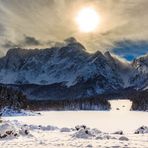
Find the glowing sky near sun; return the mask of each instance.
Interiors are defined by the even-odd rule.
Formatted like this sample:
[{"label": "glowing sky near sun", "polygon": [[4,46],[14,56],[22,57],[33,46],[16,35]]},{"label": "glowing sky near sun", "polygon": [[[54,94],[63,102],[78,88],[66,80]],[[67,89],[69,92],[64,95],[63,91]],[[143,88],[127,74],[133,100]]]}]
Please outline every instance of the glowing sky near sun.
[{"label": "glowing sky near sun", "polygon": [[[0,55],[4,54],[9,48],[18,45],[23,47],[27,47],[31,48],[36,47],[47,47],[53,41],[61,41],[67,38],[72,36],[76,38],[86,47],[88,51],[93,52],[97,50],[106,51],[104,50],[109,50],[115,46],[115,42],[126,40],[137,41],[148,41],[148,1],[146,0],[105,0],[64,0],[0,0]],[[84,15],[82,11],[86,11]],[[140,52],[138,50],[133,52]],[[88,13],[89,10],[92,13]]]},{"label": "glowing sky near sun", "polygon": [[95,32],[96,28],[98,28],[100,23],[100,17],[99,13],[96,12],[98,11],[94,11],[96,10],[90,7],[86,7],[82,9],[78,12],[78,13],[76,17],[76,22],[78,25],[80,31],[88,33],[91,32]]}]

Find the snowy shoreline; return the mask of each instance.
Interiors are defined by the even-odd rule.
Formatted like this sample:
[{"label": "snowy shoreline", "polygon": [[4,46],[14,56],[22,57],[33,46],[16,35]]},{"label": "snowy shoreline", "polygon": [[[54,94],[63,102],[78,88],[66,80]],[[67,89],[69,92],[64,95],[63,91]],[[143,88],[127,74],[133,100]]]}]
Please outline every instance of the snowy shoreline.
[{"label": "snowy shoreline", "polygon": [[73,128],[66,128],[68,127],[59,128],[55,126],[49,126],[51,125],[46,126],[40,125],[30,125],[24,124],[14,120],[15,121],[3,121],[0,125],[0,143],[2,147],[3,148],[7,147],[8,148],[13,148],[15,145],[15,148],[19,148],[23,147],[30,148],[35,147],[39,148],[50,147],[101,147],[103,148],[107,146],[107,147],[118,148],[122,147],[131,148],[135,147],[136,148],[145,148],[147,147],[148,131],[148,127],[145,126],[141,127],[134,132],[136,133],[130,134],[126,134],[125,135],[123,131],[117,131],[113,133],[107,133],[103,132],[98,129],[94,128],[90,128],[84,125],[78,125]]},{"label": "snowy shoreline", "polygon": [[[121,100],[123,101],[111,101],[112,111],[49,111],[31,112],[31,115],[27,110],[26,114],[19,114],[17,117],[17,114],[10,116],[5,116],[1,118],[3,122],[0,125],[0,136],[2,137],[0,140],[0,144],[2,148],[48,148],[46,147],[55,148],[59,147],[64,148],[74,148],[78,147],[83,148],[91,147],[98,148],[148,148],[148,112],[129,111],[131,106],[130,101]],[[119,108],[120,110],[116,109]]]}]

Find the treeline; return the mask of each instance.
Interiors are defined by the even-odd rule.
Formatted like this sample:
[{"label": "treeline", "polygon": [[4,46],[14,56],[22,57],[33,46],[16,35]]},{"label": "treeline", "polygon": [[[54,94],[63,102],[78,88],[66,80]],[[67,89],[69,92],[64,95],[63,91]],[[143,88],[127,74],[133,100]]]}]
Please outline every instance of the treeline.
[{"label": "treeline", "polygon": [[147,111],[148,109],[148,91],[140,91],[142,92],[137,92],[135,93],[131,96],[129,98],[133,103],[132,102],[131,110],[132,110]]},{"label": "treeline", "polygon": [[30,107],[27,109],[36,110],[109,110],[110,108],[110,104],[107,100],[103,98],[93,97],[94,98],[88,97],[90,98],[76,99],[59,100],[51,100],[45,101],[41,100],[37,101],[33,100],[34,101],[29,101],[28,107]]},{"label": "treeline", "polygon": [[11,88],[8,88],[4,86],[0,86],[0,109],[5,108],[3,107],[7,107],[17,109],[26,109],[27,107],[27,100],[26,96],[22,94],[22,93]]}]

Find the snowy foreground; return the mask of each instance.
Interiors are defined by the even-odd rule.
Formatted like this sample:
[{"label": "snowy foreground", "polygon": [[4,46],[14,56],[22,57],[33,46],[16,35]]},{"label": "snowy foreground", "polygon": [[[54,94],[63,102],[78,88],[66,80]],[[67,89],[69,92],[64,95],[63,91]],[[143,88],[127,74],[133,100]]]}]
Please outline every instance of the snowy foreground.
[{"label": "snowy foreground", "polygon": [[87,147],[118,148],[148,148],[148,112],[131,112],[129,111],[131,104],[129,101],[123,100],[125,101],[111,101],[112,107],[112,111],[72,111],[66,112],[51,111],[47,111],[41,112],[40,111],[41,115],[36,114],[33,116],[20,116],[2,117],[3,122],[0,125],[0,148],[35,148],[53,148],[60,147],[64,148],[77,147],[83,148]]}]

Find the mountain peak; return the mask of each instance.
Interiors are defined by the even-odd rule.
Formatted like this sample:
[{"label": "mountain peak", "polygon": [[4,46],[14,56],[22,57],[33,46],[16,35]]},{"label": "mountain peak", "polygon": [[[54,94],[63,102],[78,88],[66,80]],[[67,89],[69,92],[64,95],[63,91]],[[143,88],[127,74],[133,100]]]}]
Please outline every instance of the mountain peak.
[{"label": "mountain peak", "polygon": [[71,38],[68,38],[64,40],[66,44],[67,43],[68,44],[77,43],[77,40],[73,37],[69,37]]},{"label": "mountain peak", "polygon": [[26,53],[28,51],[26,49],[18,48],[12,48],[10,49],[9,49],[6,55],[7,56],[11,56],[12,55],[13,56],[18,55],[22,55]]},{"label": "mountain peak", "polygon": [[107,50],[104,54],[105,57],[112,57],[110,52],[108,51]]}]

